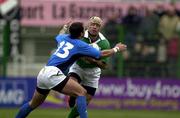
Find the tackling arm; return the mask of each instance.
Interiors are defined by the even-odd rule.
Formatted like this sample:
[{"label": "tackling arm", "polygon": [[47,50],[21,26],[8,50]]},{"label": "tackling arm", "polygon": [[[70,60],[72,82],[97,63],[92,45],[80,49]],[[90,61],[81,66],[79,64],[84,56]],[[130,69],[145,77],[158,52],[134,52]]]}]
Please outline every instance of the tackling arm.
[{"label": "tackling arm", "polygon": [[59,34],[64,34],[68,32],[68,29],[72,21],[71,20],[67,22],[59,32]]},{"label": "tackling arm", "polygon": [[[126,45],[124,44],[119,43],[115,45],[117,46],[113,47],[115,48],[103,50],[102,49],[100,57],[108,57],[118,52],[126,50]],[[103,69],[105,69],[107,66],[108,65],[101,60],[97,60],[93,58],[89,57],[83,57],[82,59],[87,62],[90,63],[95,64],[99,67]]]},{"label": "tackling arm", "polygon": [[101,57],[108,57],[118,52],[126,50],[127,46],[125,44],[119,43],[118,44],[117,43],[115,47],[111,49],[103,50],[101,52]]},{"label": "tackling arm", "polygon": [[62,26],[64,27],[59,31],[59,34],[65,34],[68,30],[68,26],[66,25]]}]

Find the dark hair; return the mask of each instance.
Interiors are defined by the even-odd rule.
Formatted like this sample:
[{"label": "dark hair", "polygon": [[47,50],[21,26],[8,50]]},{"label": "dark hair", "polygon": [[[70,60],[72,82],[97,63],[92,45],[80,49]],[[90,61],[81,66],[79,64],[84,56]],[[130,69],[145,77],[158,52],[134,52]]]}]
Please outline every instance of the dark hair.
[{"label": "dark hair", "polygon": [[72,38],[76,38],[80,37],[81,33],[85,31],[84,30],[83,23],[81,22],[75,22],[71,24],[69,28],[69,32]]}]

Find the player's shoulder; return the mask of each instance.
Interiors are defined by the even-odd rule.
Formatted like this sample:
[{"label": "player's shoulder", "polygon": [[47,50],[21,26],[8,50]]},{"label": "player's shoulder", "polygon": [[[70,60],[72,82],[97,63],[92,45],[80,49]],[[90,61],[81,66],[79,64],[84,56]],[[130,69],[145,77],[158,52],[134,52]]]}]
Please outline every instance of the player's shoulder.
[{"label": "player's shoulder", "polygon": [[58,34],[56,37],[56,39],[66,37],[70,34]]},{"label": "player's shoulder", "polygon": [[110,44],[108,40],[106,39],[102,33],[99,33],[100,40],[97,42],[99,47],[102,49],[100,50],[109,49],[110,48]]},{"label": "player's shoulder", "polygon": [[81,40],[77,40],[75,41],[77,45],[77,46],[82,47],[88,46],[89,45],[85,42]]},{"label": "player's shoulder", "polygon": [[100,32],[99,33],[99,40],[100,38],[99,42],[103,43],[108,44],[109,42],[105,36]]},{"label": "player's shoulder", "polygon": [[99,38],[100,40],[99,41],[103,43],[109,43],[109,42],[105,36],[101,33],[99,31]]},{"label": "player's shoulder", "polygon": [[102,40],[107,40],[105,36],[100,32],[99,33],[99,38]]},{"label": "player's shoulder", "polygon": [[57,42],[58,42],[65,39],[67,36],[68,38],[68,34],[58,34],[55,38]]}]

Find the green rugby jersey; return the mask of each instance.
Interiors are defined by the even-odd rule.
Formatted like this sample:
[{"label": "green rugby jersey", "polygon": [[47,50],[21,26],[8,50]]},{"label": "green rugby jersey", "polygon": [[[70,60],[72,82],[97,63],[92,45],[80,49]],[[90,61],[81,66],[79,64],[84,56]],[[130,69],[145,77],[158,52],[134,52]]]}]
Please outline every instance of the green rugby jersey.
[{"label": "green rugby jersey", "polygon": [[[98,46],[100,50],[110,49],[110,45],[108,40],[100,33],[99,34],[99,39],[96,41],[92,43],[96,43]],[[81,59],[79,59],[76,63],[82,68],[91,68],[98,67],[94,64],[91,64],[86,62]],[[91,41],[89,37],[88,36],[88,31],[85,31],[84,38],[81,40],[89,44],[91,44]],[[108,57],[105,57],[101,58],[101,60],[107,63],[108,59]]]}]

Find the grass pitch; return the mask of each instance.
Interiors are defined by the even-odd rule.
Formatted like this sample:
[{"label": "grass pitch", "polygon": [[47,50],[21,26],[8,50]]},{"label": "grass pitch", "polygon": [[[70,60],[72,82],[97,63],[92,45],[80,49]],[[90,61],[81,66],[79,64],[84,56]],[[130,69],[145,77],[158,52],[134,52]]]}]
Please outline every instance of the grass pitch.
[{"label": "grass pitch", "polygon": [[[89,118],[180,118],[180,111],[157,111],[139,110],[102,110],[92,109],[88,109],[88,114]],[[29,115],[28,118],[67,118],[68,112],[69,114],[69,109],[46,109],[38,108]],[[4,109],[0,108],[0,118],[15,118],[15,114],[17,113],[18,109],[7,109],[9,108]]]}]

